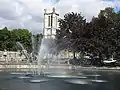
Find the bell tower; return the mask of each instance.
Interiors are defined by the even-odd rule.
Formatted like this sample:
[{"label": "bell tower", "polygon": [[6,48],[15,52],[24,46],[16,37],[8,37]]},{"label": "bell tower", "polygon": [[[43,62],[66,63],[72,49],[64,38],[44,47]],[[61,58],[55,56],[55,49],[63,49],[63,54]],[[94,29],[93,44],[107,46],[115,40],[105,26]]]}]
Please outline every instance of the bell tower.
[{"label": "bell tower", "polygon": [[44,30],[43,34],[44,32],[44,37],[47,39],[55,39],[56,31],[57,28],[58,30],[59,23],[58,25],[59,14],[56,13],[55,8],[54,9],[53,7],[52,12],[47,11],[47,9],[44,9],[44,28],[43,32]]}]

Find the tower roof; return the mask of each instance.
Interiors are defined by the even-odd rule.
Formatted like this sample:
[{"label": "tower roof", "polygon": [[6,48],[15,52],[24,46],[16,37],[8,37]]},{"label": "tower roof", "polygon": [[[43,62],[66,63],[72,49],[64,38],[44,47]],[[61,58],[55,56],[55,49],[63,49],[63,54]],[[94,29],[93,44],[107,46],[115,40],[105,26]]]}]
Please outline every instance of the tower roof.
[{"label": "tower roof", "polygon": [[55,7],[53,7],[53,13],[55,13]]},{"label": "tower roof", "polygon": [[53,7],[52,10],[52,12],[49,11],[48,13],[46,8],[45,10],[44,8],[44,15],[47,15],[54,14],[58,16],[60,15],[57,13],[56,14],[55,7]]}]

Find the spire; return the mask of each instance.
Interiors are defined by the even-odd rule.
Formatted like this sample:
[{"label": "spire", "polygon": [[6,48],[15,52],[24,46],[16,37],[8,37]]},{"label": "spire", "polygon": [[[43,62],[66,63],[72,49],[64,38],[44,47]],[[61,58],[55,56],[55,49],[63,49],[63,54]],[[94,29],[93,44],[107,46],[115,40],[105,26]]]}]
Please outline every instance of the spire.
[{"label": "spire", "polygon": [[53,7],[53,13],[55,13],[55,7]]},{"label": "spire", "polygon": [[47,11],[47,9],[44,9],[44,13],[48,12]]}]

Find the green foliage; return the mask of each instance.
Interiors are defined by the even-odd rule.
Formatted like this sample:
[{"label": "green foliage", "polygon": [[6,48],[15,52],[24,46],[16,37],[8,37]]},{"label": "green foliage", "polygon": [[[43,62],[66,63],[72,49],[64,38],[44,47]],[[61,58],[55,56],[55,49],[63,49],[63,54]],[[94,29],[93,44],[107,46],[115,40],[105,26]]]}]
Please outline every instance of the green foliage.
[{"label": "green foliage", "polygon": [[57,40],[57,44],[60,46],[57,48],[61,50],[66,49],[72,51],[75,53],[76,52],[79,50],[79,47],[77,47],[80,39],[81,39],[82,36],[84,32],[83,29],[84,31],[86,20],[85,21],[84,17],[82,17],[80,13],[72,13],[74,12],[65,14],[64,19],[60,19],[59,21],[60,25],[59,23],[60,27],[60,30],[57,30],[57,34],[56,36]]},{"label": "green foliage", "polygon": [[[32,33],[28,31],[30,30],[24,29],[18,29],[8,30],[6,26],[5,28],[1,29],[0,32],[0,50],[4,50],[5,49],[13,51],[20,50],[21,50],[21,46],[20,48],[16,43],[16,42],[20,42],[25,48],[28,52],[32,52],[32,38],[31,40],[32,34]],[[38,44],[39,37],[40,38],[42,38],[42,34],[36,34],[38,35],[33,35],[35,37],[35,41],[36,39]]]},{"label": "green foliage", "polygon": [[101,10],[98,16],[99,17],[93,17],[91,21],[87,23],[83,16],[82,17],[80,13],[68,13],[64,15],[64,18],[59,20],[60,28],[61,29],[57,30],[56,41],[59,46],[58,50],[65,50],[65,49],[77,52],[81,52],[82,54],[86,53],[90,55],[93,58],[99,55],[100,61],[104,59],[105,58],[110,58],[113,54],[119,61],[120,49],[120,12],[115,12],[113,8],[109,7],[108,7],[103,10]]}]

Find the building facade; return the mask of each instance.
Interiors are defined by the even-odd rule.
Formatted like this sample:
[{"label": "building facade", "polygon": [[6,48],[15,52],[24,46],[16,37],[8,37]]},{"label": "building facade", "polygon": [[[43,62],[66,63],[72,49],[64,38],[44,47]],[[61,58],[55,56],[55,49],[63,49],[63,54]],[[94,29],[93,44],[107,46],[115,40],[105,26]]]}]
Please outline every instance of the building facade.
[{"label": "building facade", "polygon": [[47,11],[47,9],[44,9],[44,27],[43,31],[44,35],[44,38],[49,39],[55,39],[56,31],[59,27],[59,23],[58,22],[59,18],[59,14],[56,13],[55,8],[54,9],[53,7],[52,12]]},{"label": "building facade", "polygon": [[21,61],[26,60],[26,56],[22,53],[24,52],[20,52],[19,50],[15,52],[14,51],[10,51],[4,50],[5,51],[0,51],[0,65],[3,61],[4,65],[5,63],[9,63],[12,62],[11,64],[13,64],[13,62],[20,62]]}]

